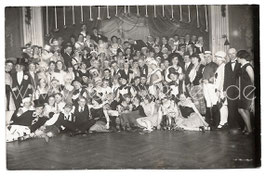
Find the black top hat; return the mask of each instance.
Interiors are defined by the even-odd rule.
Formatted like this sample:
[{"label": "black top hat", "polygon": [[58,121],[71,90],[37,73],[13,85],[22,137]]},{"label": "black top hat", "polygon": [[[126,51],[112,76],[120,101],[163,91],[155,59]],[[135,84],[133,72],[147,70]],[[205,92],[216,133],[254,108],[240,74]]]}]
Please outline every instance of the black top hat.
[{"label": "black top hat", "polygon": [[74,83],[75,82],[79,82],[81,85],[81,78],[76,78],[76,79],[72,81],[72,86]]},{"label": "black top hat", "polygon": [[16,65],[20,65],[25,66],[26,64],[25,58],[17,58]]},{"label": "black top hat", "polygon": [[179,73],[175,71],[171,72],[170,71],[167,77],[170,79],[171,79],[170,76],[172,74],[179,76]]},{"label": "black top hat", "polygon": [[43,107],[44,105],[43,100],[42,102],[39,98],[38,100],[34,100],[34,104],[35,108],[39,107]]}]

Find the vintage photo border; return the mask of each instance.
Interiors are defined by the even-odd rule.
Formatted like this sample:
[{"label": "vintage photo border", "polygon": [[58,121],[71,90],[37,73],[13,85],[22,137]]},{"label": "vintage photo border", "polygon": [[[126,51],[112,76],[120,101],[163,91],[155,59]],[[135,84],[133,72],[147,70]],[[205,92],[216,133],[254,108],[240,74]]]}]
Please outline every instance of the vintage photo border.
[{"label": "vintage photo border", "polygon": [[[248,169],[224,170],[220,172],[216,170],[201,170],[200,173],[205,171],[205,174],[199,174],[197,170],[187,171],[189,170],[124,170],[120,170],[122,174],[128,176],[128,174],[132,175],[153,175],[154,172],[159,173],[158,176],[165,175],[186,175],[186,177],[189,173],[193,175],[205,176],[212,175],[211,173],[215,173],[215,176],[228,176],[226,175],[235,176],[235,175],[242,176],[260,176],[264,169],[264,159],[265,161],[263,150],[265,140],[265,136],[262,135],[265,129],[265,122],[263,119],[264,115],[263,110],[263,100],[265,97],[265,82],[260,75],[257,70],[256,76],[256,80],[261,80],[260,85],[257,90],[257,96],[261,98],[261,114],[256,115],[259,116],[261,121],[261,128],[262,134],[261,138],[262,150],[262,167],[259,169]],[[120,0],[110,2],[101,0],[91,2],[87,2],[80,0],[76,0],[74,1],[68,0],[57,2],[53,0],[48,0],[44,1],[36,0],[27,1],[19,0],[8,1],[4,0],[4,2],[1,2],[1,14],[0,18],[1,24],[1,35],[2,42],[0,45],[2,49],[1,55],[3,58],[1,70],[1,73],[4,74],[4,57],[5,59],[4,50],[5,46],[4,33],[4,23],[5,19],[4,14],[4,10],[5,6],[24,6],[28,5],[33,6],[56,5],[82,5],[80,4],[89,5],[98,5],[96,4],[108,5],[106,4],[112,5],[119,4],[117,5],[138,4],[142,5],[151,4],[213,4],[214,1],[208,1],[204,0],[198,1],[194,1],[188,0],[184,2],[178,1],[168,0],[164,2],[157,0],[153,0],[145,1],[137,0],[133,2],[127,2]],[[265,41],[266,37],[264,33],[265,29],[265,20],[266,6],[265,2],[253,1],[241,1],[235,0],[234,2],[225,0],[221,1],[215,1],[215,5],[216,4],[260,4],[260,16],[258,20],[260,20],[260,25],[254,27],[260,29],[260,39],[256,45],[264,46]],[[5,176],[10,175],[10,171],[6,171],[6,149],[5,136],[3,136],[5,134],[4,107],[5,106],[1,106],[0,110],[2,117],[1,125],[2,137],[0,135],[1,147],[0,151],[1,155],[0,165],[1,171],[1,176]],[[105,176],[110,174],[117,175],[113,173],[118,170],[98,170],[97,172],[94,170],[85,171],[75,170],[73,171],[60,171],[60,176],[87,175],[97,175],[98,171]],[[261,60],[255,64],[257,68],[261,67],[261,76],[265,75],[265,56],[264,47],[261,47],[260,56]],[[32,175],[36,176],[43,175],[43,176],[52,175],[51,173],[45,173],[37,171],[32,172],[30,171],[24,172],[18,171],[16,172],[12,172],[12,175],[21,177],[19,176],[23,175],[28,176]],[[3,105],[4,105],[4,99],[0,99],[0,105]],[[4,87],[3,81],[2,80],[1,87],[3,91]],[[4,98],[4,92],[1,92],[1,98]],[[260,105],[257,105],[256,112],[260,112],[258,110]],[[4,78],[3,74],[1,78]],[[258,146],[261,144],[257,144]],[[178,173],[182,172],[182,174]]]}]

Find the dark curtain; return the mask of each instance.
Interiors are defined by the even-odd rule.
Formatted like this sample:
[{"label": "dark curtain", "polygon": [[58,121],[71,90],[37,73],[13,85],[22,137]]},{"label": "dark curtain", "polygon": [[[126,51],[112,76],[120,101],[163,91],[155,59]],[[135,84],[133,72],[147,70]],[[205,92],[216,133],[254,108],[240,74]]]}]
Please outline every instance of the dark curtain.
[{"label": "dark curtain", "polygon": [[[196,5],[190,5],[191,17],[191,23],[188,22],[188,5],[182,5],[182,11],[183,19],[184,20],[180,21],[180,16],[179,5],[173,5],[174,13],[174,21],[170,20],[171,16],[171,6],[167,5],[165,8],[165,18],[163,18],[162,13],[162,6],[156,6],[157,18],[154,18],[154,6],[148,6],[148,18],[145,17],[146,12],[145,10],[145,6],[139,6],[140,17],[136,17],[137,11],[136,6],[130,6],[130,13],[124,14],[124,6],[118,6],[118,13],[119,17],[115,17],[116,10],[115,6],[109,6],[109,12],[112,19],[107,19],[107,10],[106,6],[101,6],[100,14],[101,20],[97,20],[98,14],[98,7],[93,5],[92,10],[92,15],[93,21],[89,20],[90,9],[89,6],[83,6],[84,22],[87,26],[90,33],[93,27],[97,27],[101,30],[107,33],[106,36],[115,35],[122,35],[119,34],[121,26],[125,28],[124,32],[125,37],[134,37],[143,38],[144,36],[140,37],[142,33],[146,35],[147,31],[148,30],[151,35],[156,36],[172,36],[175,34],[183,35],[187,34],[194,34],[198,36],[203,36],[205,40],[207,49],[208,47],[209,33],[205,31],[206,27],[205,14],[204,10],[204,6],[199,6],[199,18],[200,26],[201,27],[197,28],[196,12]],[[80,32],[81,24],[81,6],[74,6],[75,12],[75,25],[72,24],[72,6],[66,6],[66,30],[63,26],[63,7],[57,7],[58,26],[59,30],[58,32],[54,32],[55,26],[55,18],[54,7],[49,7],[49,30],[50,36],[46,38],[46,42],[52,36],[56,37],[61,36],[67,39],[73,34],[76,35]],[[46,11],[43,7],[44,31],[46,35]],[[124,20],[125,24],[121,25],[121,20]],[[112,29],[107,30],[106,24]],[[136,30],[139,30],[140,35],[136,33]],[[128,5],[125,10],[128,12]],[[144,27],[148,28],[145,31],[144,28]],[[130,25],[126,26],[127,22]],[[132,31],[129,30],[132,28]]]}]

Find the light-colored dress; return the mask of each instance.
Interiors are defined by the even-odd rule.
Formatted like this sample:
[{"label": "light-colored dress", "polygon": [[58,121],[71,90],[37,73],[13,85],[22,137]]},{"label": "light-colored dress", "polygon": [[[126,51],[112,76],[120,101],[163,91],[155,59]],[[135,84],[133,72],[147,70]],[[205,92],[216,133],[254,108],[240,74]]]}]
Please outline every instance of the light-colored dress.
[{"label": "light-colored dress", "polygon": [[158,126],[160,123],[159,114],[158,109],[154,102],[152,102],[148,104],[142,104],[143,109],[147,117],[138,118],[137,120],[136,120],[139,125],[149,131],[152,131],[153,126],[154,127],[158,127]]},{"label": "light-colored dress", "polygon": [[[204,119],[196,109],[196,107],[195,106],[190,99],[188,99],[183,103],[179,103],[180,114],[179,114],[180,116],[175,119],[176,127],[178,127],[182,128],[186,130],[199,130],[199,127],[207,127],[208,125]],[[196,113],[195,111],[196,110]]]}]

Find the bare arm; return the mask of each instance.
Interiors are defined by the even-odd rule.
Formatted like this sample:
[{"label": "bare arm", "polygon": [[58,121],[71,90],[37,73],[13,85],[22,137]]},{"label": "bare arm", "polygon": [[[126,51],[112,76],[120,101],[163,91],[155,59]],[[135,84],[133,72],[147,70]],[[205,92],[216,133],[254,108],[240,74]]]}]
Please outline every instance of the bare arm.
[{"label": "bare arm", "polygon": [[250,78],[252,83],[254,84],[254,72],[252,67],[250,66],[249,65],[246,69],[247,72]]}]

